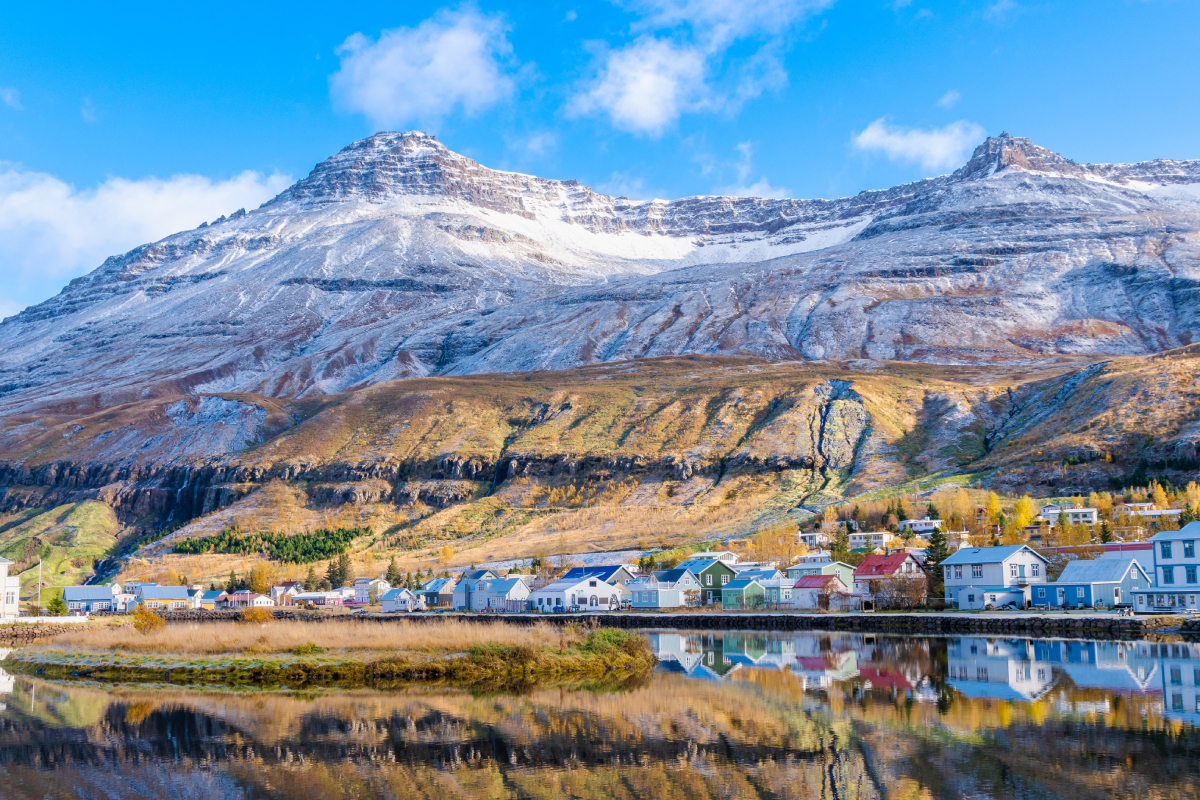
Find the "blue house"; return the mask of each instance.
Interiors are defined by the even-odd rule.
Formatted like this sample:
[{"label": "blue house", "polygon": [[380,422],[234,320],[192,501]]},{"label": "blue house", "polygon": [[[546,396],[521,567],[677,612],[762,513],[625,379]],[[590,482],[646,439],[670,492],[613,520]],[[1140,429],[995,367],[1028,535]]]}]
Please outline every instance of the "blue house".
[{"label": "blue house", "polygon": [[1055,583],[1034,587],[1031,604],[1036,607],[1063,607],[1129,606],[1134,602],[1134,592],[1154,586],[1153,581],[1147,570],[1142,567],[1136,559],[1126,558],[1103,558],[1092,560],[1078,560],[1070,562]]},{"label": "blue house", "polygon": [[88,614],[93,611],[110,611],[115,609],[115,601],[112,587],[108,586],[75,586],[65,587],[63,591],[63,599],[67,606],[69,615]]}]

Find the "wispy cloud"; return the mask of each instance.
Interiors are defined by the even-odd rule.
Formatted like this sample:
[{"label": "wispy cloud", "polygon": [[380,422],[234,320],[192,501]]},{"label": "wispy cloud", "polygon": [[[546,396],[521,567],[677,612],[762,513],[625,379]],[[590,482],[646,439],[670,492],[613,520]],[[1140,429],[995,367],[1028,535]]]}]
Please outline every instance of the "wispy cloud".
[{"label": "wispy cloud", "polygon": [[83,120],[88,123],[95,123],[98,119],[98,115],[93,101],[89,98],[85,97],[82,102],[80,108],[80,113]]},{"label": "wispy cloud", "polygon": [[[575,114],[605,114],[618,129],[658,137],[685,112],[735,112],[743,103],[787,83],[787,74],[778,55],[784,33],[800,20],[831,6],[834,0],[764,0],[751,4],[729,0],[634,0],[625,5],[642,16],[632,27],[637,37],[622,46],[600,46],[593,74],[581,87],[567,108]],[[729,58],[730,50],[737,41],[758,39],[759,45],[749,57]]]},{"label": "wispy cloud", "polygon": [[937,106],[943,108],[952,108],[962,97],[961,93],[956,90],[951,89],[944,94],[936,103]]},{"label": "wispy cloud", "polygon": [[905,161],[918,163],[923,169],[934,170],[957,166],[964,162],[971,149],[986,135],[982,126],[963,120],[957,121],[941,128],[926,129],[910,128],[887,125],[886,118],[880,117],[851,139],[854,147],[865,152],[881,152],[893,161]]},{"label": "wispy cloud", "polygon": [[68,279],[95,268],[109,255],[120,253],[241,208],[254,208],[292,183],[289,176],[245,172],[229,180],[217,181],[198,175],[177,175],[165,180],[154,178],[135,180],[113,177],[93,189],[80,190],[49,174],[22,170],[18,166],[0,164],[0,257],[4,278],[0,295],[0,310],[10,313],[54,294]]},{"label": "wispy cloud", "polygon": [[992,21],[1003,21],[1009,16],[1019,11],[1021,7],[1013,0],[999,0],[989,5],[984,12],[984,17]]},{"label": "wispy cloud", "polygon": [[9,87],[0,87],[0,102],[9,107],[15,110],[24,110],[20,101],[19,93],[15,88]]},{"label": "wispy cloud", "polygon": [[376,127],[400,127],[414,122],[433,127],[458,107],[469,115],[510,97],[515,84],[505,65],[512,52],[505,25],[501,17],[484,15],[470,6],[455,10],[442,10],[416,27],[385,30],[376,41],[360,33],[351,34],[337,50],[341,60],[340,70],[330,77],[330,93],[337,104],[347,110],[363,113]]},{"label": "wispy cloud", "polygon": [[753,183],[747,183],[754,171],[753,164],[754,144],[749,141],[738,143],[735,149],[740,155],[734,166],[738,176],[737,182],[732,185],[721,187],[716,190],[716,194],[745,197],[778,198],[788,197],[790,193],[786,187],[773,187],[765,175],[760,176],[758,180]]}]

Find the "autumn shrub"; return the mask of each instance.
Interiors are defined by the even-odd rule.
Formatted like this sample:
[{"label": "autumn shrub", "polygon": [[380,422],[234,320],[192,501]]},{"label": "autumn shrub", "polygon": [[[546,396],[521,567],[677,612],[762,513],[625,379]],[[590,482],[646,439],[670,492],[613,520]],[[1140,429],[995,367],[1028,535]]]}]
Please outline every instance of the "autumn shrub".
[{"label": "autumn shrub", "polygon": [[262,624],[275,621],[274,613],[270,609],[259,607],[249,607],[242,610],[239,615],[239,622],[250,624]]},{"label": "autumn shrub", "polygon": [[140,633],[145,635],[154,633],[164,628],[165,624],[163,618],[147,607],[143,603],[139,603],[133,614],[134,628]]}]

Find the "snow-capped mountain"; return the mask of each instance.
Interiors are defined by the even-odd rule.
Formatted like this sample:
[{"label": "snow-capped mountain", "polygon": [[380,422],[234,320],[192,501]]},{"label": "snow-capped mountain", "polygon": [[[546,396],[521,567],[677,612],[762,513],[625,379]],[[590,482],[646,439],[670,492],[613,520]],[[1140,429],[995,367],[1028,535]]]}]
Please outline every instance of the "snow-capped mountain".
[{"label": "snow-capped mountain", "polygon": [[707,197],[641,202],[601,195],[580,184],[486,169],[419,132],[378,134],[348,146],[266,205],[113,257],[48,300],[0,323],[0,411],[60,402],[104,406],[146,396],[245,391],[285,397],[328,393],[407,376],[566,368],[601,361],[680,353],[739,353],[791,359],[892,359],[950,363],[1035,361],[1056,353],[1148,353],[1200,339],[1200,161],[1154,161],[1128,165],[1081,165],[1008,134],[986,140],[954,174],[832,201]]}]

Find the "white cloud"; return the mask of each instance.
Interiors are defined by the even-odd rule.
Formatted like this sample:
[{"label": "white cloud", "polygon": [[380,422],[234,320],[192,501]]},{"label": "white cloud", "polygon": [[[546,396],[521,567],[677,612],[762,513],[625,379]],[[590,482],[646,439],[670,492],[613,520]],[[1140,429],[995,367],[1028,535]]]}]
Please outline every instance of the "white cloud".
[{"label": "white cloud", "polygon": [[752,184],[746,184],[753,171],[753,160],[754,146],[752,142],[746,141],[738,144],[735,148],[740,154],[738,161],[734,165],[738,175],[737,181],[734,185],[722,187],[716,190],[716,194],[728,196],[771,198],[782,198],[787,197],[791,194],[786,187],[772,187],[765,175]]},{"label": "white cloud", "polygon": [[85,97],[81,104],[80,111],[82,119],[88,123],[93,123],[97,121],[98,117],[93,101],[89,98]]},{"label": "white cloud", "polygon": [[79,190],[53,176],[0,164],[0,292],[0,313],[8,314],[53,295],[67,280],[99,266],[108,257],[242,208],[253,208],[279,193],[291,183],[290,177],[248,171],[223,182],[196,175],[178,175],[166,180],[110,178],[96,188]]},{"label": "white cloud", "polygon": [[686,25],[695,31],[697,39],[711,49],[722,47],[737,39],[760,34],[778,35],[802,18],[821,11],[833,5],[834,0],[759,0],[749,3],[739,0],[634,0],[629,6],[645,15],[637,27],[649,29],[681,26]]},{"label": "white cloud", "polygon": [[585,91],[573,99],[569,109],[577,113],[603,112],[610,117],[614,126],[627,131],[658,136],[683,113],[710,106],[715,102],[705,82],[705,55],[698,48],[644,35],[626,47],[605,53],[599,74]]},{"label": "white cloud", "polygon": [[890,160],[918,162],[923,169],[933,170],[961,165],[971,150],[985,135],[985,131],[981,126],[962,120],[950,124],[944,127],[927,130],[889,126],[882,117],[873,122],[851,140],[858,150],[883,152]]},{"label": "white cloud", "polygon": [[937,106],[943,108],[952,108],[962,97],[961,93],[956,90],[951,89],[944,94],[936,103]]},{"label": "white cloud", "polygon": [[1002,21],[1011,13],[1017,12],[1021,9],[1014,0],[996,0],[998,1],[988,6],[984,13],[984,17],[993,21]]},{"label": "white cloud", "polygon": [[456,11],[443,10],[414,28],[400,28],[383,31],[376,42],[358,32],[347,38],[337,51],[341,60],[340,70],[330,77],[330,92],[335,101],[347,110],[364,113],[376,127],[400,127],[412,122],[433,127],[458,106],[469,115],[511,96],[514,86],[501,61],[512,53],[505,26],[499,17],[482,15],[468,6]]},{"label": "white cloud", "polygon": [[15,88],[9,87],[0,87],[0,102],[15,110],[22,110],[19,94]]}]

